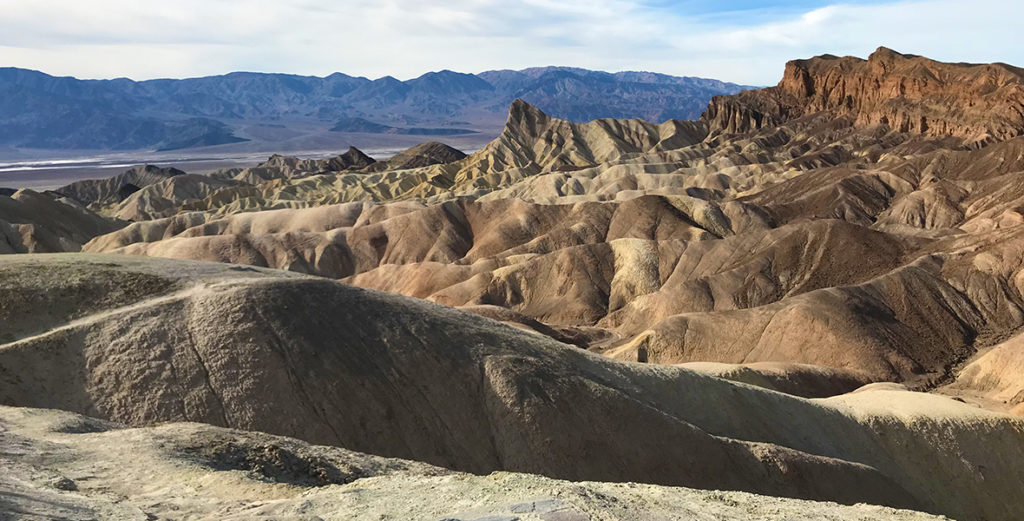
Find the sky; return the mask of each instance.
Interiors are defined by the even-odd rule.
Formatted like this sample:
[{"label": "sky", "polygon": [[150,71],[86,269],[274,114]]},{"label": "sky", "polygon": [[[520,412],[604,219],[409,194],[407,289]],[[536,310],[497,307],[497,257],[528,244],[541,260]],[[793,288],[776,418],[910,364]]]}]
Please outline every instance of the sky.
[{"label": "sky", "polygon": [[374,78],[390,75],[403,80],[441,69],[469,72],[561,64],[608,71],[637,70],[713,78],[759,87],[779,82],[785,61],[827,53],[865,57],[880,45],[944,61],[1003,62],[1024,66],[1024,40],[1018,27],[1024,16],[1024,0],[852,0],[839,3],[827,0],[647,1],[605,0],[279,0],[0,0],[0,64],[83,78],[178,78],[221,74],[233,71],[279,72],[322,76],[335,72]]}]

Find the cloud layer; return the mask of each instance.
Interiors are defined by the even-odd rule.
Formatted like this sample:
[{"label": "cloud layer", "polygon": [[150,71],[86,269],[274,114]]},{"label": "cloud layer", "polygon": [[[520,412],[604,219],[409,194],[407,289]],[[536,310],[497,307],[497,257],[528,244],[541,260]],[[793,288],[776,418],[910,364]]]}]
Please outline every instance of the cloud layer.
[{"label": "cloud layer", "polygon": [[55,74],[100,78],[127,76],[136,79],[209,75],[242,70],[324,75],[337,71],[370,77],[392,75],[403,79],[445,68],[468,72],[545,65],[568,65],[607,70],[650,70],[672,74],[702,76],[755,85],[775,84],[786,60],[824,53],[866,55],[879,45],[949,61],[1002,61],[1024,66],[1024,49],[1016,36],[1024,8],[1020,0],[925,0],[826,5],[805,0],[796,4],[736,2],[729,8],[706,2],[643,2],[614,0],[450,0],[440,3],[411,0],[261,0],[180,0],[156,3],[133,0],[0,0],[0,66],[27,67]]}]

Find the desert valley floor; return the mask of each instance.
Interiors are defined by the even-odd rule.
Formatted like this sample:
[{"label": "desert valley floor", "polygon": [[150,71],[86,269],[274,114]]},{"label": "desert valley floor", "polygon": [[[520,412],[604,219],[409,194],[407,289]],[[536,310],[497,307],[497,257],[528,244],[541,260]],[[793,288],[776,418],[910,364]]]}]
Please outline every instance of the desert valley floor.
[{"label": "desert valley floor", "polygon": [[0,519],[302,519],[545,520],[940,519],[1010,521],[1024,518],[1024,70],[1004,64],[949,64],[881,48],[867,59],[827,56],[789,62],[778,86],[713,98],[700,120],[654,123],[638,120],[565,121],[517,99],[499,137],[471,155],[432,141],[378,162],[355,148],[328,160],[275,156],[260,165],[199,174],[146,165],[107,179],[80,181],[49,191],[0,190],[0,343]]}]

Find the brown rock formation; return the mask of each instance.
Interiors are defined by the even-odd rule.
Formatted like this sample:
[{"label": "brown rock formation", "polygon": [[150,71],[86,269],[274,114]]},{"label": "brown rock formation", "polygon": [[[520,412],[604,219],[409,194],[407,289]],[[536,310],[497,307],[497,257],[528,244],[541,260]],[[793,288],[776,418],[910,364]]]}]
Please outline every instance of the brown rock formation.
[{"label": "brown rock formation", "polygon": [[793,118],[822,111],[846,118],[861,126],[883,125],[900,132],[933,136],[954,136],[970,144],[980,145],[1024,135],[1024,70],[1003,64],[957,64],[943,63],[912,55],[903,55],[882,46],[866,60],[852,57],[821,56],[807,60],[792,61],[787,64],[783,78],[776,87],[715,98],[703,116],[711,128],[712,134],[746,132],[780,124]]}]

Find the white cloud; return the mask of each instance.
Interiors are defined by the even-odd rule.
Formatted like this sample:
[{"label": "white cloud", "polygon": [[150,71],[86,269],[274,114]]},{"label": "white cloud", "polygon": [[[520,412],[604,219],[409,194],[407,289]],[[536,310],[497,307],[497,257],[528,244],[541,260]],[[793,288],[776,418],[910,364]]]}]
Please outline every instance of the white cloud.
[{"label": "white cloud", "polygon": [[898,1],[874,5],[835,5],[787,16],[765,9],[760,14],[766,22],[748,19],[733,21],[724,16],[691,16],[670,7],[618,0],[449,0],[443,3],[412,0],[286,0],[176,0],[172,2],[140,2],[136,0],[0,0],[0,64],[84,77],[176,77],[225,73],[232,70],[254,70],[324,75],[336,71],[375,77],[389,74],[403,79],[443,68],[473,72],[489,69],[558,64],[610,70],[637,69],[711,77],[752,84],[776,83],[785,60],[824,53],[865,55],[880,45],[945,60],[1024,62],[1024,49],[1016,40],[1016,24],[1024,13],[1020,0],[932,0]]}]

